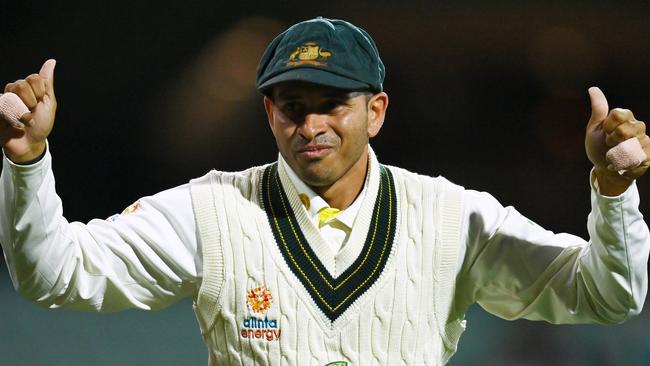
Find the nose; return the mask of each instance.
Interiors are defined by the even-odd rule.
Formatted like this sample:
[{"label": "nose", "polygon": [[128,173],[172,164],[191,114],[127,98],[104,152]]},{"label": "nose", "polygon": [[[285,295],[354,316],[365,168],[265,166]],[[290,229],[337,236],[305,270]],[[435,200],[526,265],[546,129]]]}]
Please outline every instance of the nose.
[{"label": "nose", "polygon": [[298,132],[305,140],[310,141],[320,134],[325,133],[327,126],[327,116],[321,114],[315,113],[310,113],[305,115],[302,121],[298,126]]}]

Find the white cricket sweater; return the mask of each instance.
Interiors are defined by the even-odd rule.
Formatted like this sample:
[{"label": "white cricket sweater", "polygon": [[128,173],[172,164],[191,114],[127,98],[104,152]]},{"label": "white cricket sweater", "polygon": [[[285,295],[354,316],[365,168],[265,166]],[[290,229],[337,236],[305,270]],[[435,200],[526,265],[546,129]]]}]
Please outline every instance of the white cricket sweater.
[{"label": "white cricket sweater", "polygon": [[[301,207],[301,202],[284,170],[276,164],[259,167],[236,173],[212,172],[192,182],[190,187],[203,255],[203,281],[195,308],[204,339],[209,349],[211,365],[231,364],[244,365],[324,365],[336,361],[346,361],[350,365],[443,365],[455,351],[458,340],[464,329],[464,321],[451,310],[461,234],[462,214],[462,189],[442,178],[431,178],[391,167],[382,176],[375,156],[371,153],[368,190],[348,241],[339,253],[333,253]],[[292,243],[290,238],[299,230],[308,244],[298,238]],[[342,274],[336,278],[328,274],[337,272]],[[280,184],[286,196],[279,193]],[[278,215],[267,215],[265,209]]]},{"label": "white cricket sweater", "polygon": [[[512,207],[504,207],[490,194],[468,190],[460,192],[463,207],[459,246],[444,233],[455,232],[451,199],[458,188],[440,178],[426,178],[391,167],[395,182],[395,238],[385,264],[364,291],[331,291],[324,279],[338,288],[355,266],[363,245],[346,243],[340,253],[333,253],[299,214],[291,223],[309,236],[314,258],[318,257],[322,273],[335,273],[337,278],[315,275],[325,293],[324,302],[296,274],[297,266],[289,267],[275,240],[273,230],[260,207],[263,202],[258,186],[263,167],[240,173],[213,173],[192,184],[192,190],[203,190],[208,202],[191,193],[189,183],[141,199],[121,214],[84,223],[67,221],[56,189],[50,152],[41,161],[27,166],[17,165],[4,158],[0,181],[0,241],[13,285],[22,295],[46,307],[104,311],[130,309],[160,309],[189,296],[199,304],[198,311],[214,363],[228,350],[231,364],[263,364],[283,359],[301,364],[317,364],[341,355],[367,363],[406,361],[410,366],[443,361],[453,352],[464,314],[474,302],[499,318],[543,320],[553,323],[619,323],[640,312],[647,294],[647,263],[650,250],[650,232],[639,209],[639,194],[635,184],[618,197],[600,196],[593,188],[592,174],[591,211],[587,218],[589,241],[567,233],[554,233],[539,226]],[[373,221],[366,202],[364,217],[356,219],[352,240],[365,242],[364,236]],[[378,173],[371,167],[373,193],[363,199],[377,199]],[[357,295],[359,301],[345,302],[333,312],[326,306],[350,296]],[[193,209],[192,198],[209,204],[199,210]],[[197,212],[209,223],[197,229]],[[258,342],[262,336],[281,340],[272,344]],[[286,198],[288,206],[296,211],[297,200]],[[254,315],[247,304],[249,290],[254,290],[251,299]],[[211,234],[219,245],[206,245]],[[392,226],[379,224],[377,233]],[[374,278],[365,266],[361,273]],[[550,212],[564,208],[549,206]],[[452,311],[448,305],[453,291]],[[204,265],[208,276],[204,285]],[[287,178],[280,174],[283,187]],[[265,355],[254,360],[254,353]]]}]

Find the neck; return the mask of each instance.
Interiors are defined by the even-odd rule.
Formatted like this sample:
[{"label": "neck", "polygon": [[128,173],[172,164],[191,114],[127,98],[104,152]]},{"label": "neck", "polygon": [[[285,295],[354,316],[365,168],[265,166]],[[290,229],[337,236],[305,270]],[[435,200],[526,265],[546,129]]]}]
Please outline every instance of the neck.
[{"label": "neck", "polygon": [[343,210],[350,206],[361,192],[365,182],[369,161],[367,146],[362,156],[344,175],[331,185],[318,187],[310,186],[310,188],[327,202],[331,207]]}]

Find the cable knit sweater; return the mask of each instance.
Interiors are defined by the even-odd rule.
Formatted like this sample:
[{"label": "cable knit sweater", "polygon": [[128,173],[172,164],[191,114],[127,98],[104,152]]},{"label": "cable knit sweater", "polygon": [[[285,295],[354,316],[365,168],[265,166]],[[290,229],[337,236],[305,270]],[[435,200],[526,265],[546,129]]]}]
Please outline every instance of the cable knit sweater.
[{"label": "cable knit sweater", "polygon": [[[210,355],[210,364],[273,365],[324,365],[336,361],[344,361],[351,365],[381,364],[442,365],[455,352],[458,339],[464,328],[463,320],[450,315],[459,250],[462,202],[461,188],[441,178],[430,178],[392,167],[380,166],[371,153],[368,190],[347,243],[339,253],[332,253],[318,231],[301,208],[300,200],[282,167],[275,164],[236,173],[213,172],[192,182],[190,189],[203,253],[204,277],[195,308]],[[346,266],[335,279],[330,274],[340,265]]]},{"label": "cable knit sweater", "polygon": [[639,192],[634,184],[620,196],[606,198],[595,191],[592,176],[591,211],[587,219],[588,241],[571,234],[550,232],[486,193],[462,189],[441,178],[425,177],[396,168],[380,166],[371,150],[369,171],[354,224],[342,248],[335,253],[308,217],[281,163],[234,173],[213,172],[198,180],[141,199],[119,214],[85,223],[67,221],[55,185],[50,152],[40,161],[28,166],[17,165],[4,158],[0,182],[0,241],[13,285],[22,295],[46,307],[104,311],[128,309],[160,309],[184,298],[192,297],[213,364],[333,365],[402,364],[413,365],[442,364],[454,353],[467,308],[475,303],[493,314],[506,319],[544,320],[553,323],[619,323],[641,311],[647,291],[647,264],[650,247],[650,232],[639,211]]}]

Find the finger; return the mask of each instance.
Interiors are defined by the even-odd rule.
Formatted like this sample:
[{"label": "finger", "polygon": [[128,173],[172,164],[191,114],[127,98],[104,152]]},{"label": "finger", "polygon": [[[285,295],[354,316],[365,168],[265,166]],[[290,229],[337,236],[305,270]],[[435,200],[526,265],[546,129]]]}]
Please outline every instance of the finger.
[{"label": "finger", "polygon": [[40,76],[46,79],[46,83],[47,87],[46,92],[50,97],[54,97],[54,72],[56,64],[56,59],[48,59],[42,66],[39,72]]},{"label": "finger", "polygon": [[632,170],[636,168],[646,161],[648,157],[639,140],[635,137],[623,142],[612,148],[606,153],[606,158],[610,163],[609,170],[618,171],[620,175],[627,170]]},{"label": "finger", "polygon": [[634,121],[622,123],[615,128],[612,132],[606,133],[606,137],[605,141],[608,146],[613,147],[631,138],[641,136],[645,134],[645,124],[640,121]]},{"label": "finger", "polygon": [[23,128],[25,124],[20,122],[25,118],[31,119],[31,114],[20,98],[16,95],[12,93],[6,93],[1,95],[0,96],[0,119],[7,122],[12,126],[16,128]]},{"label": "finger", "polygon": [[32,74],[26,78],[26,80],[30,85],[32,89],[37,100],[41,100],[45,94],[46,90],[45,79],[40,76],[37,74]]},{"label": "finger", "polygon": [[603,121],[607,116],[609,110],[608,107],[608,103],[606,98],[602,91],[597,87],[591,87],[587,90],[589,95],[591,104],[591,116],[589,121],[589,125],[595,125]]},{"label": "finger", "polygon": [[19,120],[23,125],[23,127],[26,126],[28,126],[32,124],[32,120],[33,118],[31,112],[27,112],[21,116]]},{"label": "finger", "polygon": [[646,155],[646,158],[643,164],[648,165],[650,165],[650,138],[648,135],[644,134],[644,135],[638,137],[638,139],[640,143],[642,148]]},{"label": "finger", "polygon": [[[625,170],[624,172],[620,172],[618,173],[631,179],[635,179],[643,175],[650,165],[650,159],[646,158],[646,160],[644,161],[638,166],[634,168]],[[646,157],[650,156],[650,150],[645,150]]]},{"label": "finger", "polygon": [[604,119],[603,124],[603,128],[606,133],[610,133],[616,129],[620,124],[632,121],[636,121],[633,114],[629,109],[616,108],[611,110],[608,116]]},{"label": "finger", "polygon": [[644,135],[638,137],[640,143],[642,147],[649,157],[650,157],[650,138],[648,135],[644,134]]},{"label": "finger", "polygon": [[35,108],[37,104],[37,100],[31,87],[29,83],[25,80],[17,80],[16,82],[12,83],[11,87],[4,91],[9,92],[16,94],[23,102],[29,109]]}]

